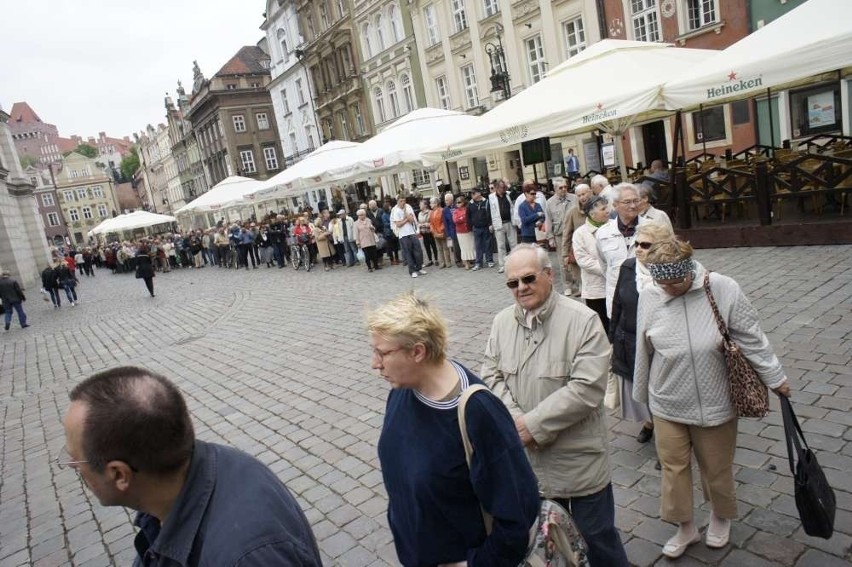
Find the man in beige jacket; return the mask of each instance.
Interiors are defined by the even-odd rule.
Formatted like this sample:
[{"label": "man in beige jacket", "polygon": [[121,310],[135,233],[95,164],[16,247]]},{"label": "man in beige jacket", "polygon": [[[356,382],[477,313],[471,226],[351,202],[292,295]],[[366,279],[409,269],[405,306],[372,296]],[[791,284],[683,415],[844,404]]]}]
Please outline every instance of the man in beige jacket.
[{"label": "man in beige jacket", "polygon": [[546,251],[535,245],[518,245],[509,256],[506,265],[506,282],[517,303],[501,311],[495,318],[487,345],[481,373],[482,379],[509,409],[538,479],[543,496],[555,500],[570,510],[589,547],[589,559],[592,567],[627,567],[628,561],[614,522],[614,504],[603,399],[606,387],[611,348],[599,317],[591,309],[556,292],[553,287],[553,269]]}]

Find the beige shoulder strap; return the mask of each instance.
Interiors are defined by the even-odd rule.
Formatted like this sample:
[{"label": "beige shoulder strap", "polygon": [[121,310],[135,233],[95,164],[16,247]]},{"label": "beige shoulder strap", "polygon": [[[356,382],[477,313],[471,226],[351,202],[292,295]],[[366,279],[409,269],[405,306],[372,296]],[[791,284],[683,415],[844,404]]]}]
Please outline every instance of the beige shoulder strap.
[{"label": "beige shoulder strap", "polygon": [[[466,459],[469,469],[471,464],[471,460],[474,449],[470,441],[466,427],[465,410],[468,400],[472,395],[481,390],[488,390],[487,386],[480,384],[471,385],[461,393],[458,406],[458,418],[460,430],[465,452]],[[493,520],[492,516],[486,512],[484,508],[480,507],[487,534],[491,534]]]}]

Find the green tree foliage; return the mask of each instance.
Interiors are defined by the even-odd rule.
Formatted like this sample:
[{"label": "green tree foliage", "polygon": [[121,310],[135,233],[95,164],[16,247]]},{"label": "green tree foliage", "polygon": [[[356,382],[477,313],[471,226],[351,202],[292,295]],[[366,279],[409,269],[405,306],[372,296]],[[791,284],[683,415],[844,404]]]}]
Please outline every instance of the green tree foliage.
[{"label": "green tree foliage", "polygon": [[128,155],[121,160],[120,167],[120,171],[123,178],[127,180],[131,179],[140,166],[140,159],[139,161],[137,146],[132,146]]},{"label": "green tree foliage", "polygon": [[98,152],[96,148],[88,144],[80,144],[74,151],[83,155],[89,158],[94,158],[98,156]]},{"label": "green tree foliage", "polygon": [[39,162],[38,158],[31,156],[27,154],[20,155],[20,164],[23,169],[26,169],[31,166],[37,166]]}]

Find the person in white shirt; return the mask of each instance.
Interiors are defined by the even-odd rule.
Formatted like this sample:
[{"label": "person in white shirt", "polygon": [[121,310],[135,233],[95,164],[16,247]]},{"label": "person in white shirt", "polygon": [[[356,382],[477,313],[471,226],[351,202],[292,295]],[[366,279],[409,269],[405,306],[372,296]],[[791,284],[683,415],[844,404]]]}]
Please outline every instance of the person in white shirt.
[{"label": "person in white shirt", "polygon": [[613,205],[613,189],[609,182],[608,178],[603,175],[599,174],[592,177],[590,181],[590,184],[593,194],[599,196],[606,198],[611,208]]},{"label": "person in white shirt", "polygon": [[517,219],[517,208],[512,206],[511,200],[507,194],[507,183],[503,180],[499,180],[494,183],[495,190],[488,197],[491,215],[491,231],[497,243],[499,274],[504,272],[507,252],[517,246],[517,227],[520,223]]},{"label": "person in white shirt", "polygon": [[391,225],[399,240],[400,246],[411,277],[414,278],[427,273],[422,270],[423,258],[423,253],[418,236],[418,231],[416,217],[412,207],[406,203],[405,195],[399,195],[397,205],[391,210],[390,219]]}]

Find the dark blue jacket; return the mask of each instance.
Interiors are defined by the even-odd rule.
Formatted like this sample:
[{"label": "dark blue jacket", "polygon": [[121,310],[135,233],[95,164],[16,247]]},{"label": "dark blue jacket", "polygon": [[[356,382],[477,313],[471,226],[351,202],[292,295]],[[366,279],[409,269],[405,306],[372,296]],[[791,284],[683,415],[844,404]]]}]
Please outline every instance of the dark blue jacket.
[{"label": "dark blue jacket", "polygon": [[452,212],[454,207],[444,207],[443,210],[443,215],[442,213],[445,228],[445,232],[446,236],[455,239],[456,237],[456,231],[455,224],[453,220]]},{"label": "dark blue jacket", "polygon": [[218,567],[279,566],[322,567],[319,552],[309,524],[298,504],[280,480],[261,462],[242,452],[220,445],[196,441],[191,463],[184,486],[173,506],[164,527],[152,516],[139,512],[135,522],[140,529],[134,542],[138,554],[133,567],[190,567],[214,565]]},{"label": "dark blue jacket", "polygon": [[[378,448],[383,477],[388,496],[388,519],[400,563],[406,567],[421,567],[466,561],[469,567],[515,567],[523,561],[529,542],[529,530],[538,516],[540,502],[537,482],[510,415],[502,401],[488,391],[478,392],[470,398],[465,411],[468,435],[474,449],[471,467],[467,466],[458,420],[458,399],[440,402],[422,399],[412,389],[395,389],[390,392]],[[459,374],[462,388],[481,381],[468,370],[454,363]],[[493,516],[492,534],[486,535],[480,506]]]},{"label": "dark blue jacket", "polygon": [[537,201],[532,208],[526,200],[519,205],[519,215],[521,222],[521,237],[535,237],[535,227],[537,222],[544,222],[545,218],[542,214],[540,217],[538,213],[544,213],[541,206]]}]

